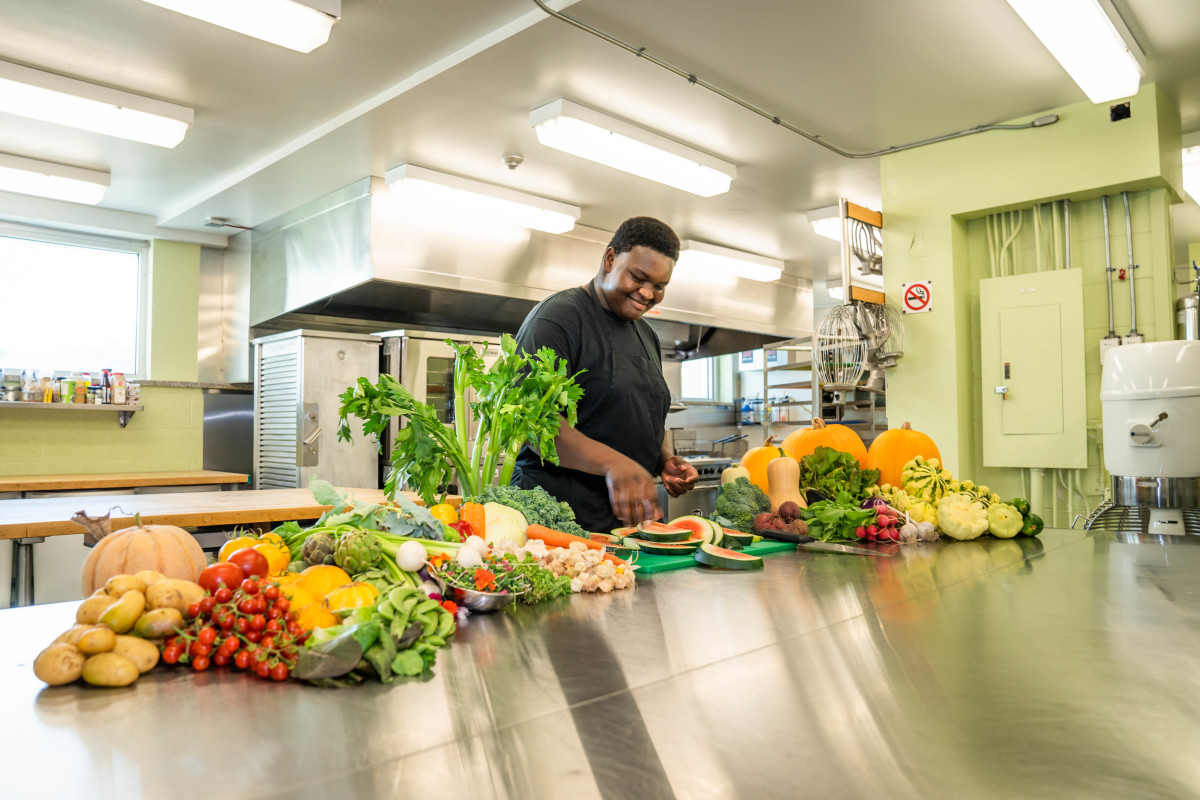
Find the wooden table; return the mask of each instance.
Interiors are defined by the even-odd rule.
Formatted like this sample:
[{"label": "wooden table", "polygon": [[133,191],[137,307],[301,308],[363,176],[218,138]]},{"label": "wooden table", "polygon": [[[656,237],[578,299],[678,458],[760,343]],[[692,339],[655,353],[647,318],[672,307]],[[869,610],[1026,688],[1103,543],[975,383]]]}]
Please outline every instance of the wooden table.
[{"label": "wooden table", "polygon": [[4,476],[0,477],[0,492],[65,491],[69,490],[166,486],[241,484],[247,483],[250,476],[246,474],[209,470],[157,472]]},{"label": "wooden table", "polygon": [[[85,534],[85,528],[71,520],[79,511],[93,517],[102,516],[112,508],[112,529],[117,530],[135,525],[134,514],[140,514],[142,524],[163,524],[183,527],[248,525],[318,518],[331,507],[316,503],[309,489],[270,489],[232,492],[198,492],[139,495],[107,495],[0,500],[0,539],[16,540],[13,565],[18,587],[18,606],[32,602],[32,547],[36,540],[48,536]],[[383,490],[350,488],[341,490],[355,501],[384,502]],[[451,497],[446,500],[457,507],[461,498]],[[404,493],[415,502],[422,503],[413,493]]]}]

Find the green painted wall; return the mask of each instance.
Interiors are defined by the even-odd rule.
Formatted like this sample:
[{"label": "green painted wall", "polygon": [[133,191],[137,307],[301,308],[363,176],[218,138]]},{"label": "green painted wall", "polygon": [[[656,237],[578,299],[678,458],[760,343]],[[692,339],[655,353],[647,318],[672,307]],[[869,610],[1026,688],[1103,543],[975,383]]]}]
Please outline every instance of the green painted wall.
[{"label": "green painted wall", "polygon": [[[1031,207],[1034,203],[1071,198],[1081,220],[1071,228],[1084,250],[1073,250],[1073,260],[1093,257],[1086,243],[1095,235],[1083,210],[1102,194],[1118,194],[1123,190],[1138,192],[1149,227],[1140,248],[1155,261],[1139,277],[1139,328],[1148,328],[1151,318],[1170,313],[1169,271],[1158,263],[1170,264],[1169,204],[1179,201],[1180,161],[1169,154],[1181,150],[1178,114],[1155,85],[1148,85],[1132,99],[1132,119],[1110,123],[1107,105],[1080,104],[1046,112],[1060,114],[1059,123],[1038,129],[990,132],[886,156],[881,159],[884,222],[885,288],[889,301],[900,306],[901,283],[933,280],[932,312],[906,316],[906,353],[900,365],[889,373],[888,414],[890,425],[908,421],[937,440],[947,466],[957,474],[983,476],[976,418],[979,402],[977,326],[980,237],[975,221],[997,212]],[[1009,469],[989,479],[1004,492],[1021,490],[1021,472]],[[1093,284],[1084,288],[1089,339],[1097,300]],[[1122,237],[1113,239],[1123,258],[1123,216],[1115,216]],[[986,239],[982,239],[982,257],[987,260]],[[1128,291],[1123,295],[1128,318]]]},{"label": "green painted wall", "polygon": [[[0,476],[18,475],[195,470],[203,468],[202,392],[196,389],[143,386],[140,400],[146,411],[135,413],[124,430],[118,424],[116,412],[75,413],[23,408],[0,410],[0,427],[5,445],[0,448]],[[150,308],[147,379],[167,381],[197,381],[197,341],[200,246],[156,240],[150,250]]]},{"label": "green painted wall", "polygon": [[198,308],[199,302],[200,246],[159,240],[152,243],[151,252],[149,364],[149,376],[158,381],[198,381]]}]

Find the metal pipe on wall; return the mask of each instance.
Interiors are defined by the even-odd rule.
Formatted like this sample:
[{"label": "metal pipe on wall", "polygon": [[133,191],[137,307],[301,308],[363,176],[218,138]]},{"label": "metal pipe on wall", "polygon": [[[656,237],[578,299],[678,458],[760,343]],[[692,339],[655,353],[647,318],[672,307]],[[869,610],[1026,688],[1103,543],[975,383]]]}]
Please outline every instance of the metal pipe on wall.
[{"label": "metal pipe on wall", "polygon": [[1063,235],[1065,250],[1065,269],[1071,269],[1071,248],[1070,225],[1070,199],[1063,199]]},{"label": "metal pipe on wall", "polygon": [[1108,338],[1115,338],[1115,330],[1113,304],[1112,274],[1114,270],[1111,263],[1111,253],[1109,237],[1108,196],[1101,197],[1102,203],[1102,208],[1107,279],[1108,309]]},{"label": "metal pipe on wall", "polygon": [[1141,341],[1141,336],[1137,330],[1136,284],[1135,271],[1138,266],[1134,263],[1132,241],[1132,232],[1130,206],[1128,192],[1122,192],[1127,236],[1127,254],[1128,272],[1130,287],[1131,317],[1131,328],[1128,336],[1135,338],[1135,343]]}]

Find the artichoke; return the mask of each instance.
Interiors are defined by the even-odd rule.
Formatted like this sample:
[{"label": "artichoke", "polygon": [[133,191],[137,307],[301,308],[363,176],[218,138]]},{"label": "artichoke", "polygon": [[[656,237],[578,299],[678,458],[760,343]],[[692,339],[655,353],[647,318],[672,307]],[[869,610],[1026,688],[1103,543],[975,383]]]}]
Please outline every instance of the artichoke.
[{"label": "artichoke", "polygon": [[319,532],[305,539],[301,552],[301,559],[309,565],[319,565],[324,564],[331,565],[335,563],[334,552],[338,542],[330,532]]},{"label": "artichoke", "polygon": [[379,540],[371,533],[361,530],[356,530],[341,537],[334,550],[334,560],[336,564],[351,575],[369,570],[376,566],[382,559],[383,551]]}]

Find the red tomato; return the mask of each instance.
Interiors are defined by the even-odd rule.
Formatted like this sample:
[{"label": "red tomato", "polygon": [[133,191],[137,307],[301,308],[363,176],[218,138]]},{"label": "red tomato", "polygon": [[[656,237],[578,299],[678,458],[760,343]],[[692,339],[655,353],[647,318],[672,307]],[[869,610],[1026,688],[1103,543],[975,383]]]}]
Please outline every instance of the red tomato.
[{"label": "red tomato", "polygon": [[199,671],[203,671],[208,669],[210,665],[210,658],[206,656],[201,656],[193,659],[191,663],[194,670]]},{"label": "red tomato", "polygon": [[170,664],[174,664],[178,662],[183,653],[184,649],[182,645],[178,644],[171,644],[163,650],[162,658],[165,663]]},{"label": "red tomato", "polygon": [[197,641],[203,644],[212,645],[215,641],[218,635],[217,630],[211,627],[204,627],[197,635]]},{"label": "red tomato", "polygon": [[286,614],[290,609],[290,601],[286,598],[280,598],[273,603],[274,607]]},{"label": "red tomato", "polygon": [[[263,554],[251,548],[236,551],[231,554],[227,563],[236,564],[241,568],[244,578],[249,578],[253,576],[265,576],[269,574],[269,562]],[[242,589],[246,591],[244,583]]]},{"label": "red tomato", "polygon": [[245,650],[243,650],[236,653],[234,657],[234,663],[237,668],[244,670],[250,666],[251,657],[251,653]]},{"label": "red tomato", "polygon": [[277,584],[272,584],[263,589],[263,595],[270,601],[278,600],[280,596],[280,590]]},{"label": "red tomato", "polygon": [[284,664],[281,663],[270,669],[270,678],[276,681],[283,681],[287,679],[289,675],[289,668]]},{"label": "red tomato", "polygon": [[222,587],[212,595],[215,597],[217,603],[222,604],[229,603],[233,595],[229,587]]},{"label": "red tomato", "polygon": [[247,595],[255,595],[259,593],[259,585],[253,580],[249,578],[243,581],[240,587],[242,592],[243,592]]},{"label": "red tomato", "polygon": [[226,666],[229,662],[229,656],[223,652],[219,652],[211,658],[212,663],[218,666]]},{"label": "red tomato", "polygon": [[258,661],[254,668],[254,670],[259,677],[265,678],[269,677],[272,667],[267,660]]},{"label": "red tomato", "polygon": [[[208,566],[200,573],[198,584],[212,595],[223,587],[236,587],[245,577],[240,566],[231,562],[224,562]],[[265,562],[265,557],[258,554]]]}]

